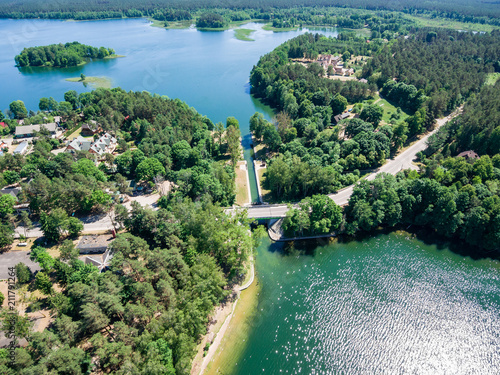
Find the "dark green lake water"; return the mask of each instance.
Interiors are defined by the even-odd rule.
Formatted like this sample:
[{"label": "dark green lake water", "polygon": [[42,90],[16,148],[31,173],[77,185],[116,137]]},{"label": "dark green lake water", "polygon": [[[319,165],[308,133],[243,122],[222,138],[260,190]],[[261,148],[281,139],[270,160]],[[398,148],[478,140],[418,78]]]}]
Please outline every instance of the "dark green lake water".
[{"label": "dark green lake water", "polygon": [[500,362],[500,262],[489,260],[475,261],[468,257],[462,257],[446,249],[440,250],[434,245],[427,245],[405,233],[394,233],[387,235],[378,235],[359,242],[323,244],[309,244],[310,255],[283,255],[283,245],[266,242],[259,248],[257,259],[258,281],[261,285],[257,313],[243,357],[239,359],[236,374],[498,374]]}]

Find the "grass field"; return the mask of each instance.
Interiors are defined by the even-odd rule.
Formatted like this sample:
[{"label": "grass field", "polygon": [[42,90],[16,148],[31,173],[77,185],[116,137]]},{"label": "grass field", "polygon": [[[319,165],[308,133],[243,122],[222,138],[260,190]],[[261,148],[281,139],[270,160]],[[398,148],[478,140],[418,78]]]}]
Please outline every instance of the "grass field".
[{"label": "grass field", "polygon": [[250,199],[248,195],[248,190],[247,169],[244,170],[239,167],[240,164],[244,164],[244,162],[240,162],[238,166],[235,171],[236,173],[236,202],[240,207],[250,202]]},{"label": "grass field", "polygon": [[[390,118],[393,113],[396,113],[397,109],[397,108],[386,100],[384,99],[380,99],[380,100],[375,103],[375,104],[381,106],[384,111],[382,121],[387,124],[390,123]],[[400,119],[401,121],[409,116],[404,112],[402,112]]]},{"label": "grass field", "polygon": [[80,77],[70,78],[65,79],[66,81],[78,83],[82,83],[84,86],[89,85],[94,88],[111,88],[111,79],[107,77],[90,77],[88,76],[83,80],[82,81]]},{"label": "grass field", "polygon": [[255,40],[249,37],[251,33],[252,33],[256,30],[248,29],[235,29],[235,38],[239,40],[246,41],[253,41]]},{"label": "grass field", "polygon": [[484,32],[491,32],[492,30],[499,29],[499,27],[493,25],[474,23],[468,23],[436,18],[436,19],[418,16],[405,15],[406,18],[411,20],[415,22],[417,26],[424,27],[437,27],[453,29],[458,30],[475,31]]},{"label": "grass field", "polygon": [[494,85],[500,77],[500,73],[490,73],[487,75],[487,79],[485,83],[487,85]]}]

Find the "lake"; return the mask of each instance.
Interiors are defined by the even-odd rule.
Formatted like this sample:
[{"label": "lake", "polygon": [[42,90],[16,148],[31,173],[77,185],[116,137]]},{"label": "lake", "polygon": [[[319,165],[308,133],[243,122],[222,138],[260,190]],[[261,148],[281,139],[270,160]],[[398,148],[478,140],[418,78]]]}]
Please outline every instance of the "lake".
[{"label": "lake", "polygon": [[[306,256],[296,249],[284,253],[282,244],[273,244],[268,239],[259,247],[256,259],[257,279],[260,291],[257,301],[257,311],[252,319],[240,358],[234,358],[236,374],[395,374],[399,373],[432,374],[497,374],[500,363],[500,297],[499,262],[489,260],[473,260],[419,241],[405,234],[377,235],[360,242],[338,243],[309,243]],[[114,86],[129,90],[143,90],[182,99],[215,122],[234,116],[239,120],[242,132],[245,158],[249,163],[252,198],[256,200],[256,188],[250,154],[248,119],[256,111],[264,112],[269,120],[273,111],[250,96],[248,82],[250,70],[260,57],[288,39],[306,31],[275,33],[262,30],[261,24],[251,23],[242,27],[256,29],[251,36],[255,42],[238,41],[231,30],[220,32],[200,32],[194,29],[168,30],[152,27],[143,19],[78,22],[28,20],[0,20],[0,83],[0,108],[6,109],[12,100],[23,100],[29,109],[37,110],[39,98],[46,96],[62,100],[64,92],[74,89],[80,93],[91,89],[63,79],[81,75],[111,77]],[[110,47],[127,57],[87,64],[81,67],[64,69],[28,69],[21,71],[14,66],[14,57],[25,47],[75,41],[91,45]],[[336,35],[336,31],[321,30],[328,35]]]},{"label": "lake", "polygon": [[[250,35],[254,42],[240,41],[234,37],[234,30],[215,32],[202,32],[195,29],[169,30],[153,27],[144,19],[92,21],[79,22],[50,20],[0,20],[0,80],[3,88],[0,92],[0,108],[5,112],[10,102],[22,99],[28,109],[38,110],[39,98],[52,96],[59,101],[64,100],[64,92],[71,90],[80,92],[92,90],[79,83],[66,82],[65,78],[78,77],[82,73],[88,76],[106,76],[112,79],[112,86],[135,91],[146,91],[181,99],[214,122],[225,121],[228,116],[234,116],[239,121],[243,139],[244,156],[249,168],[252,201],[257,201],[258,195],[250,151],[249,118],[257,111],[264,113],[269,120],[273,114],[272,110],[250,96],[249,73],[261,56],[270,51],[285,41],[309,30],[307,29],[278,33],[262,30],[262,24],[250,23],[242,27],[256,30]],[[30,68],[21,70],[15,67],[14,57],[26,47],[64,43],[74,41],[98,47],[113,48],[117,54],[127,57],[93,62],[82,66],[62,69],[46,68]],[[336,30],[318,29],[322,34],[336,36]]]},{"label": "lake", "polygon": [[[500,363],[500,262],[490,260],[475,260],[455,254],[448,249],[426,244],[407,233],[373,235],[361,242],[354,241],[346,243],[309,242],[307,247],[284,252],[282,243],[272,243],[268,240],[259,248],[256,263],[260,285],[256,311],[249,323],[249,334],[241,356],[233,360],[238,363],[230,373],[241,375],[264,373],[269,374],[497,374]],[[308,255],[302,255],[305,249]]]}]

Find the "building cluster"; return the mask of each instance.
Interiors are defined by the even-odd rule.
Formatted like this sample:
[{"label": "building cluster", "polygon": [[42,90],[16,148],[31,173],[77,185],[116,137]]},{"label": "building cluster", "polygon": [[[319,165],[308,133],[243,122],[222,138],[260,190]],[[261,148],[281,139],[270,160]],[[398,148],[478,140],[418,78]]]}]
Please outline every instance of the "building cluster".
[{"label": "building cluster", "polygon": [[85,138],[81,135],[76,138],[69,143],[66,150],[71,152],[80,151],[87,151],[95,155],[99,158],[103,157],[107,153],[112,153],[115,149],[117,145],[117,139],[108,133],[106,133],[94,141],[93,139]]},{"label": "building cluster", "polygon": [[341,56],[334,56],[330,54],[320,54],[317,59],[317,62],[324,68],[325,72],[327,71],[329,66],[332,66],[334,74],[345,76],[350,76],[354,74],[354,69],[350,68],[349,69],[345,69],[341,60]]}]

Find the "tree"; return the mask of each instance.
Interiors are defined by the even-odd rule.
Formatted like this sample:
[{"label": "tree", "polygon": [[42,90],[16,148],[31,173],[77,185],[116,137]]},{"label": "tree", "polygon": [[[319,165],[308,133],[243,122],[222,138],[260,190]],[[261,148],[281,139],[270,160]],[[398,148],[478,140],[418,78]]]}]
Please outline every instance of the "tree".
[{"label": "tree", "polygon": [[338,93],[337,93],[332,100],[330,104],[331,107],[334,115],[340,114],[340,113],[344,112],[347,107],[348,103],[347,99]]},{"label": "tree", "polygon": [[5,297],[1,291],[0,293],[0,308],[1,308],[5,299]]},{"label": "tree", "polygon": [[222,122],[218,122],[215,126],[215,130],[214,131],[218,141],[219,146],[219,150],[222,145],[222,139],[224,132],[224,125]]},{"label": "tree", "polygon": [[50,214],[43,212],[40,215],[41,229],[48,241],[54,242],[58,242],[61,237],[63,233],[67,228],[68,222],[68,215],[63,209],[59,208],[54,208]]},{"label": "tree", "polygon": [[13,243],[14,239],[14,232],[11,226],[7,224],[0,224],[0,249],[2,249]]},{"label": "tree", "polygon": [[349,62],[351,58],[351,53],[349,51],[345,51],[342,55],[342,59],[344,63],[344,64]]},{"label": "tree", "polygon": [[68,234],[71,238],[75,238],[79,236],[83,229],[83,223],[77,218],[73,217],[69,217],[65,226],[65,230],[66,229]]},{"label": "tree", "polygon": [[327,72],[328,77],[332,77],[330,76],[334,75],[334,69],[332,65],[328,65]]},{"label": "tree", "polygon": [[30,282],[32,278],[32,273],[29,267],[27,266],[23,263],[18,263],[15,267],[16,271],[16,275],[17,279],[20,284],[25,284]]},{"label": "tree", "polygon": [[237,129],[240,129],[238,120],[234,117],[230,116],[231,117],[227,117],[226,122],[226,128],[230,127],[228,126],[233,126]]},{"label": "tree", "polygon": [[136,171],[136,175],[138,180],[153,181],[156,176],[161,175],[165,175],[165,168],[161,164],[159,160],[155,158],[146,158],[137,166]]},{"label": "tree", "polygon": [[237,161],[241,158],[240,135],[240,130],[232,125],[226,128],[226,138],[229,153],[232,164],[235,168]]},{"label": "tree", "polygon": [[5,194],[1,196],[0,197],[0,217],[5,218],[14,212],[14,208],[13,208],[16,202],[16,198],[9,194]]},{"label": "tree", "polygon": [[263,143],[264,143],[268,146],[271,151],[278,151],[278,150],[282,143],[281,137],[275,127],[271,124],[269,124],[266,128],[263,134]]},{"label": "tree", "polygon": [[52,283],[49,276],[43,272],[42,273],[41,271],[36,274],[35,279],[35,287],[43,293],[43,294],[48,295],[52,294],[53,290],[52,287]]},{"label": "tree", "polygon": [[258,141],[261,139],[264,131],[268,123],[264,118],[263,114],[261,113],[255,112],[250,118],[249,122],[250,126],[250,130]]},{"label": "tree", "polygon": [[27,110],[23,101],[19,100],[10,103],[9,108],[14,118],[18,119],[22,119],[27,118],[28,114]]},{"label": "tree", "polygon": [[376,128],[382,119],[383,115],[383,109],[379,106],[376,104],[370,104],[372,105],[364,106],[363,109],[360,114],[360,118],[365,121],[372,123]]},{"label": "tree", "polygon": [[10,170],[7,170],[3,172],[3,177],[7,183],[8,184],[10,185],[15,183],[19,181],[20,180],[20,176],[18,172]]}]

